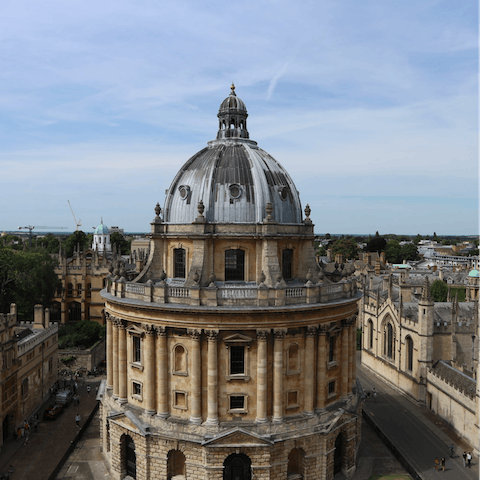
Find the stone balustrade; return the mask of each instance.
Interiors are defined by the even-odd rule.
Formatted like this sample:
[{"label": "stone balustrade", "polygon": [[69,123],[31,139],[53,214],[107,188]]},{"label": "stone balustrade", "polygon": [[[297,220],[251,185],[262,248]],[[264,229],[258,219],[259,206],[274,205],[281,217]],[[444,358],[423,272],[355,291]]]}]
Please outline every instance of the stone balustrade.
[{"label": "stone balustrade", "polygon": [[116,297],[139,300],[149,303],[157,303],[162,304],[169,303],[197,305],[222,306],[226,305],[267,306],[275,306],[318,303],[326,303],[354,297],[357,291],[356,278],[349,278],[336,283],[307,284],[303,286],[282,286],[268,287],[251,282],[247,282],[243,285],[239,283],[232,285],[219,282],[214,286],[194,286],[190,287],[170,286],[165,282],[140,284],[131,282],[127,282],[123,279],[109,281],[106,288],[107,292]]}]

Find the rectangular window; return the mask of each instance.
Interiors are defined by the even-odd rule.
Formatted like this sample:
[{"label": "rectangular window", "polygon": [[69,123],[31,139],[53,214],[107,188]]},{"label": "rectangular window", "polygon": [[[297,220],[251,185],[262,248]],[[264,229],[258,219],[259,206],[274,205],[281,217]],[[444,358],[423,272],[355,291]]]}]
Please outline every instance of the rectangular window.
[{"label": "rectangular window", "polygon": [[141,338],[134,335],[133,340],[133,362],[137,363],[141,363]]},{"label": "rectangular window", "polygon": [[328,395],[334,395],[336,392],[336,381],[334,380],[335,381],[330,381],[328,384]]},{"label": "rectangular window", "polygon": [[332,334],[329,338],[329,362],[334,362],[335,360],[335,336],[333,335]]},{"label": "rectangular window", "polygon": [[292,391],[288,391],[286,397],[286,407],[287,409],[291,409],[298,408],[299,406],[299,400],[298,391],[294,390]]},{"label": "rectangular window", "polygon": [[292,268],[293,250],[291,249],[284,249],[282,253],[282,275],[284,280],[291,280],[292,278]]},{"label": "rectangular window", "polygon": [[78,284],[77,287],[77,295],[80,296],[81,296],[82,292],[82,284]]},{"label": "rectangular window", "polygon": [[177,278],[185,278],[186,265],[185,258],[185,250],[183,249],[174,249],[174,277]]},{"label": "rectangular window", "polygon": [[175,391],[174,394],[174,407],[178,409],[187,410],[187,395],[185,392]]},{"label": "rectangular window", "polygon": [[225,281],[244,281],[245,254],[244,250],[237,249],[225,250]]},{"label": "rectangular window", "polygon": [[245,347],[241,346],[230,346],[230,374],[232,375],[245,374]]},{"label": "rectangular window", "polygon": [[136,382],[133,382],[133,392],[132,390],[133,395],[140,396],[141,396],[141,384]]},{"label": "rectangular window", "polygon": [[234,395],[230,396],[230,410],[244,410],[245,408],[245,396],[241,395],[242,396],[232,396]]}]

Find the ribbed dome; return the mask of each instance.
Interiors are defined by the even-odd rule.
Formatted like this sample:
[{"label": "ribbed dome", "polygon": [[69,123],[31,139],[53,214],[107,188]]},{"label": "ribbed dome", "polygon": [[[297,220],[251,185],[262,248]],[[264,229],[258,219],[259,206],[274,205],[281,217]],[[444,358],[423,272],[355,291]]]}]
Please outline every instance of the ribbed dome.
[{"label": "ribbed dome", "polygon": [[479,271],[476,269],[474,269],[470,271],[468,275],[470,277],[479,277]]},{"label": "ribbed dome", "polygon": [[102,223],[95,228],[94,233],[99,235],[108,234],[109,232],[108,228]]},{"label": "ribbed dome", "polygon": [[[256,143],[240,135],[245,124],[237,124],[236,130],[232,129],[232,135],[227,135],[228,129],[220,129],[216,140],[208,143],[208,147],[202,150],[188,160],[177,174],[168,191],[164,211],[164,219],[166,223],[180,224],[191,223],[199,216],[198,205],[202,200],[205,208],[204,215],[207,222],[216,223],[261,223],[267,215],[266,210],[267,203],[271,202],[273,209],[272,216],[273,221],[286,224],[302,224],[301,205],[297,189],[285,169],[272,157],[266,152],[258,147]],[[246,120],[246,108],[242,101],[237,98],[232,84],[232,94],[222,103],[239,101],[244,111],[241,115],[241,119]],[[221,123],[224,119],[221,106],[219,116]]]}]

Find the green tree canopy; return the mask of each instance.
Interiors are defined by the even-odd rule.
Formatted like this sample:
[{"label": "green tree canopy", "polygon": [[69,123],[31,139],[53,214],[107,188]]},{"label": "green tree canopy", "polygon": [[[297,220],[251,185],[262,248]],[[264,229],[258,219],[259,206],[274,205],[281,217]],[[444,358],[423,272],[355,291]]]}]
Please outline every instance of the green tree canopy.
[{"label": "green tree canopy", "polygon": [[447,299],[448,290],[448,286],[441,280],[435,280],[432,284],[430,288],[431,295],[436,302],[445,302]]},{"label": "green tree canopy", "polygon": [[65,348],[82,346],[82,345],[88,348],[95,344],[99,339],[105,336],[105,327],[93,321],[84,320],[79,322],[74,323],[63,326],[59,329],[59,348]]},{"label": "green tree canopy", "polygon": [[45,236],[46,237],[41,238],[37,238],[36,245],[44,247],[48,254],[49,253],[58,253],[60,243],[58,237],[50,233]]},{"label": "green tree canopy", "polygon": [[387,244],[385,249],[386,255],[386,260],[390,263],[395,263],[397,264],[402,262],[401,254],[401,250],[402,248],[397,240],[390,240]]},{"label": "green tree canopy", "polygon": [[33,308],[35,304],[42,304],[45,308],[50,307],[57,288],[60,282],[54,270],[55,263],[51,256],[45,252],[16,251],[9,247],[0,247],[0,313],[8,313],[11,303],[16,303],[18,313],[21,318],[28,319],[33,317]]},{"label": "green tree canopy", "polygon": [[378,252],[385,251],[385,250],[387,243],[384,237],[383,237],[379,235],[377,231],[375,236],[369,240],[365,248],[366,252]]},{"label": "green tree canopy", "polygon": [[77,230],[66,239],[65,244],[66,253],[67,257],[72,257],[73,253],[79,243],[81,249],[87,248],[89,247],[88,238],[86,234],[82,230]]},{"label": "green tree canopy", "polygon": [[343,238],[334,242],[331,246],[333,251],[333,255],[339,254],[343,255],[344,259],[354,259],[358,257],[358,249],[356,241],[350,238]]},{"label": "green tree canopy", "polygon": [[131,250],[131,240],[126,240],[123,235],[117,232],[115,232],[110,235],[110,242],[113,247],[113,244],[116,244],[117,252],[119,248],[121,252],[123,254],[129,254]]},{"label": "green tree canopy", "polygon": [[419,260],[420,258],[418,251],[418,250],[415,244],[406,244],[401,247],[400,257],[401,256],[401,261],[405,260],[409,261],[408,260],[412,261]]}]

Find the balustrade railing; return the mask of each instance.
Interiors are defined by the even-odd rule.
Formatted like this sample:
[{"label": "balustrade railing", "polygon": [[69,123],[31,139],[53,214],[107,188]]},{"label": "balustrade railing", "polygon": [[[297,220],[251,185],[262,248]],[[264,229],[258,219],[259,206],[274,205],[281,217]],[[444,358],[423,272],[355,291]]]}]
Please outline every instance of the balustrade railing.
[{"label": "balustrade railing", "polygon": [[126,286],[126,291],[127,293],[140,294],[144,295],[145,293],[145,286],[140,284],[133,284],[127,283]]},{"label": "balustrade railing", "polygon": [[190,296],[190,291],[188,288],[178,287],[169,287],[168,290],[168,295],[173,298],[189,298]]}]

